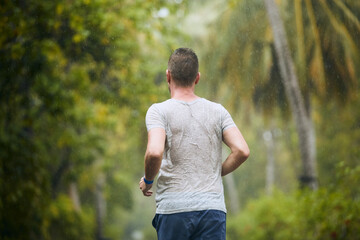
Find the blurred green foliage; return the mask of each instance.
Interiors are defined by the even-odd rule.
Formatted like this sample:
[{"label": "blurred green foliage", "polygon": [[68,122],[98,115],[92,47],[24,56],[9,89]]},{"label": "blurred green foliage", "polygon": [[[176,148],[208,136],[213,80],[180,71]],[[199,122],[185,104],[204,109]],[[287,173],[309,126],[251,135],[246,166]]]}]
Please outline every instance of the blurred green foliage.
[{"label": "blurred green foliage", "polygon": [[[295,63],[296,72],[307,109],[310,113],[313,100],[313,98],[325,103],[335,101],[346,103],[357,97],[360,73],[358,66],[360,65],[360,51],[359,40],[360,26],[359,22],[360,6],[358,1],[350,0],[343,1],[311,0],[303,1],[277,1],[285,27],[291,53]],[[250,99],[255,103],[257,109],[266,116],[272,115],[276,108],[281,110],[285,117],[289,119],[289,107],[281,80],[279,65],[275,52],[272,32],[263,0],[245,0],[243,1],[230,1],[230,6],[223,11],[217,21],[212,22],[212,30],[209,34],[211,37],[205,41],[211,47],[204,50],[203,55],[205,70],[204,75],[209,82],[208,92],[217,98],[223,98],[235,112],[240,109],[241,102]]]},{"label": "blurred green foliage", "polygon": [[[164,71],[168,54],[164,49],[171,49],[171,38],[164,42],[160,51],[154,33],[176,33],[175,28],[161,29],[163,19],[153,16],[162,7],[167,7],[173,12],[177,10],[175,4],[164,0],[153,3],[141,1],[89,0],[66,1],[6,0],[0,6],[0,189],[1,239],[93,239],[96,231],[95,221],[97,200],[95,196],[101,176],[105,176],[105,182],[100,190],[108,210],[119,208],[129,210],[133,206],[132,189],[134,176],[142,176],[142,154],[144,130],[143,117],[148,106],[162,98],[167,92],[167,87],[161,84],[155,85],[154,80],[160,70]],[[114,218],[112,211],[108,211],[108,219]],[[160,61],[164,65],[155,65]]]},{"label": "blurred green foliage", "polygon": [[[229,212],[228,239],[358,239],[359,219],[355,216],[359,214],[358,164],[360,159],[360,107],[359,96],[360,70],[359,20],[360,2],[352,0],[335,1],[322,0],[276,1],[281,13],[300,85],[308,113],[312,120],[316,131],[316,148],[320,190],[316,192],[294,191],[299,187],[297,181],[302,168],[299,156],[298,142],[293,121],[290,117],[288,104],[280,77],[279,68],[275,54],[272,34],[263,0],[229,1],[229,6],[223,9],[217,21],[213,21],[209,37],[203,43],[202,59],[203,73],[207,96],[222,103],[228,108],[248,143],[251,150],[251,157],[232,175],[236,183],[236,189],[225,185],[225,194],[229,191],[240,193],[238,201],[242,207],[238,212]],[[263,135],[267,131],[278,131],[279,135],[274,138],[273,150],[275,162],[274,183],[278,191],[272,196],[264,196],[266,181],[267,149]],[[233,203],[226,197],[228,206]],[[344,167],[337,167],[341,161]],[[343,176],[335,178],[339,173]]]},{"label": "blurred green foliage", "polygon": [[71,240],[82,239],[94,239],[94,223],[93,219],[95,219],[93,209],[88,207],[80,214],[75,211],[74,210],[72,201],[65,195],[61,194],[49,205],[47,210],[44,214],[44,221],[42,227],[43,239],[67,239]]},{"label": "blurred green foliage", "polygon": [[[205,6],[206,1],[195,2],[188,8],[188,1],[180,1],[76,0],[72,1],[4,0],[0,8],[0,239],[93,239],[97,237],[98,200],[96,194],[100,191],[106,210],[102,235],[114,239],[132,239],[132,234],[142,232],[143,239],[156,239],[151,223],[155,208],[153,199],[143,199],[136,185],[143,172],[143,155],[146,145],[145,112],[152,103],[164,100],[168,92],[164,77],[167,59],[171,50],[180,46],[197,46],[203,75],[199,88],[204,97],[221,102],[229,109],[248,142],[252,152],[251,157],[234,175],[242,210],[237,214],[229,212],[228,239],[356,239],[356,231],[359,227],[359,184],[360,104],[358,95],[359,73],[357,51],[348,50],[358,48],[356,21],[335,1],[329,5],[334,14],[347,26],[354,41],[334,32],[326,19],[327,11],[318,12],[319,29],[326,34],[322,39],[323,49],[327,56],[329,81],[324,87],[328,89],[324,95],[320,95],[320,82],[314,82],[319,64],[313,47],[314,41],[312,36],[305,38],[308,60],[312,59],[306,81],[302,82],[303,93],[309,92],[314,122],[317,132],[318,165],[321,190],[315,192],[295,191],[299,159],[294,126],[288,121],[287,106],[272,53],[272,46],[262,1],[230,1],[218,23],[217,32],[195,43],[179,29],[188,11],[198,13],[198,9]],[[264,196],[266,155],[263,134],[268,127],[277,128],[281,134],[275,139],[276,175],[275,185],[279,190],[272,197]],[[294,57],[299,54],[294,31],[293,2],[280,1]],[[352,5],[357,17],[360,9],[357,1],[345,0],[346,7]],[[262,112],[267,113],[265,120],[250,106],[253,99]],[[157,15],[161,7],[169,10],[169,17],[163,18]],[[310,32],[310,20],[305,18],[306,35]],[[313,6],[321,8],[320,1]],[[282,111],[275,110],[277,103]],[[231,19],[237,24],[229,24]]]},{"label": "blurred green foliage", "polygon": [[227,226],[227,234],[228,239],[248,239],[252,240],[269,239],[300,239],[304,240],[317,239],[358,239],[360,220],[360,198],[359,191],[349,188],[349,184],[357,186],[360,182],[360,167],[352,168],[346,166],[342,161],[337,168],[338,173],[336,183],[330,187],[323,188],[315,192],[303,190],[288,194],[278,191],[272,196],[263,196],[255,200],[250,201],[240,214],[234,217],[230,217]]},{"label": "blurred green foliage", "polygon": [[[317,160],[320,187],[331,183],[336,163],[343,160],[350,166],[356,165],[359,159],[359,119],[360,47],[359,40],[360,28],[359,22],[360,6],[358,1],[349,0],[343,1],[323,1],[306,0],[304,1],[277,1],[290,47],[307,112],[315,129]],[[223,104],[229,109],[249,142],[256,163],[247,163],[253,166],[243,172],[243,176],[259,170],[254,165],[267,164],[262,135],[267,129],[278,128],[282,134],[277,140],[276,162],[292,162],[284,171],[295,171],[295,178],[302,170],[299,160],[298,138],[294,133],[294,121],[291,117],[279,70],[279,64],[274,51],[274,42],[263,0],[245,0],[243,1],[230,1],[229,6],[222,11],[217,20],[212,22],[209,38],[204,41],[203,45],[208,46],[202,52],[203,74],[206,92],[210,98]],[[254,195],[254,182],[258,182],[257,178],[243,188],[240,192]],[[294,184],[281,174],[275,178],[284,180],[278,183],[285,189]],[[281,163],[276,167],[276,172],[281,172]],[[264,116],[258,121],[259,114]],[[242,178],[239,173],[235,178]]]}]

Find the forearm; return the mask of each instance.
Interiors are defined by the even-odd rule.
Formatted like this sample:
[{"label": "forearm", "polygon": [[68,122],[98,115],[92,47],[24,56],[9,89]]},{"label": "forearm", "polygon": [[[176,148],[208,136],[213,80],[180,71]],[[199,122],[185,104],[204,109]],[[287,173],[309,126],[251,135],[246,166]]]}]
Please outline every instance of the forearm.
[{"label": "forearm", "polygon": [[146,152],[145,157],[145,178],[150,181],[155,179],[156,176],[159,171],[161,164],[162,159],[162,155],[156,154],[155,155],[148,152]]},{"label": "forearm", "polygon": [[222,167],[221,176],[224,176],[232,172],[238,168],[247,158],[249,156],[243,155],[242,155],[239,153],[232,152],[222,164]]},{"label": "forearm", "polygon": [[235,127],[224,131],[223,136],[224,141],[226,145],[230,148],[231,152],[227,159],[223,162],[221,175],[224,176],[230,173],[236,169],[249,157],[250,153],[249,147],[248,146],[246,142],[238,128]]},{"label": "forearm", "polygon": [[161,128],[155,128],[151,130],[150,130],[148,134],[148,143],[147,148],[145,154],[145,158],[144,162],[145,166],[145,179],[150,181],[153,180],[159,171],[160,168],[163,155],[166,135],[165,134],[165,130]]}]

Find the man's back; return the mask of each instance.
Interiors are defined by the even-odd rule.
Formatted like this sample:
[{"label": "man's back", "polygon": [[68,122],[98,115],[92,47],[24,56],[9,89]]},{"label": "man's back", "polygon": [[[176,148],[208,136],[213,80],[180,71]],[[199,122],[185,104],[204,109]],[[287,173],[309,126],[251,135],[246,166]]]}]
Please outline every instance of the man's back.
[{"label": "man's back", "polygon": [[166,139],[163,159],[157,181],[157,192],[156,196],[157,206],[157,213],[173,213],[187,211],[194,211],[210,209],[216,209],[226,212],[224,201],[221,174],[222,161],[221,157],[222,145],[222,134],[224,130],[235,125],[228,112],[220,105],[201,98],[199,98],[191,102],[187,102],[171,99],[161,103],[153,105],[149,110],[146,118],[146,122],[148,130],[156,127],[160,127],[164,129],[166,133]]},{"label": "man's back", "polygon": [[[147,112],[146,121],[148,132],[148,141],[144,159],[145,175],[140,179],[139,186],[144,196],[152,196],[151,188],[157,174],[156,214],[152,223],[157,232],[158,240],[194,240],[198,239],[221,240],[226,239],[226,211],[221,177],[230,173],[239,167],[248,157],[250,152],[245,140],[231,118],[230,114],[220,105],[198,97],[195,93],[195,86],[199,83],[200,77],[198,58],[190,48],[178,48],[170,56],[166,73],[166,80],[168,84],[171,99],[164,102],[152,105]],[[223,163],[221,157],[222,141],[228,146],[231,152]]]}]

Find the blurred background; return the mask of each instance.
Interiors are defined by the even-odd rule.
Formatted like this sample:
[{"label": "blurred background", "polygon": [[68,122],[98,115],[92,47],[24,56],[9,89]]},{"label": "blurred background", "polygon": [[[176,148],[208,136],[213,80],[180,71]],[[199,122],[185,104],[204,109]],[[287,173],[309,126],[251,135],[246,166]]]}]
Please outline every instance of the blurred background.
[{"label": "blurred background", "polygon": [[[197,52],[200,62],[201,79],[196,91],[198,95],[220,103],[228,109],[251,148],[251,156],[238,170],[223,179],[227,208],[227,239],[359,239],[360,233],[360,100],[359,96],[360,70],[360,0],[199,0],[195,1],[175,0],[146,1],[136,0],[4,0],[0,5],[0,191],[1,240],[35,239],[96,240],[149,240],[156,239],[156,232],[150,224],[155,212],[154,198],[144,198],[138,188],[138,183],[143,174],[143,158],[146,146],[147,136],[144,119],[148,107],[169,97],[165,74],[169,54],[178,47],[190,47]],[[224,159],[228,150],[224,147]]]}]

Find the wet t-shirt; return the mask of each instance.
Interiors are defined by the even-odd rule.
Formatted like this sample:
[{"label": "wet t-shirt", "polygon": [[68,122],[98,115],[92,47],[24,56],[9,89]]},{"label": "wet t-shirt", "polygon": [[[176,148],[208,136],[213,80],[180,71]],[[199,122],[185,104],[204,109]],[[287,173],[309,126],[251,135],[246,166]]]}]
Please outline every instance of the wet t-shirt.
[{"label": "wet t-shirt", "polygon": [[166,140],[163,158],[157,181],[156,198],[156,213],[163,214],[168,214],[182,212],[206,210],[210,209],[219,210],[226,212],[221,174],[222,162],[222,135],[224,130],[236,126],[227,110],[222,105],[200,98],[191,102],[187,102],[171,99],[161,103],[153,104],[149,109],[146,116],[146,124],[148,132],[154,128],[163,128],[166,133]]}]

